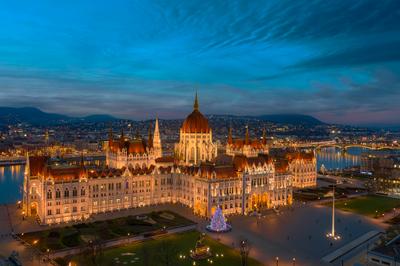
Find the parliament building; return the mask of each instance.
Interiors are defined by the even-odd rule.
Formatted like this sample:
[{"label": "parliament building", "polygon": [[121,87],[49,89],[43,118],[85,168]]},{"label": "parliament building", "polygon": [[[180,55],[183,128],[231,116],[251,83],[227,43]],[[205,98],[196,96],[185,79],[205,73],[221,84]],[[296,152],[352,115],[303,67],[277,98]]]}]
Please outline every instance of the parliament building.
[{"label": "parliament building", "polygon": [[126,137],[122,131],[118,137],[110,130],[109,137],[105,144],[106,148],[106,167],[86,168],[82,157],[81,163],[73,165],[56,162],[47,156],[27,156],[23,188],[23,215],[37,217],[41,224],[48,224],[84,220],[95,214],[166,203],[179,203],[191,208],[195,214],[209,218],[219,205],[226,216],[236,214],[245,215],[255,211],[289,205],[293,202],[292,188],[316,186],[316,160],[314,154],[298,151],[285,152],[282,156],[270,156],[265,131],[260,139],[250,139],[248,129],[243,139],[233,139],[231,129],[227,140],[224,154],[218,154],[217,145],[213,140],[213,132],[206,117],[200,112],[198,100],[196,95],[193,111],[184,121],[180,129],[180,138],[174,149],[174,156],[167,157],[163,155],[158,119],[155,120],[154,131],[150,131],[146,140],[138,134],[132,138]]}]

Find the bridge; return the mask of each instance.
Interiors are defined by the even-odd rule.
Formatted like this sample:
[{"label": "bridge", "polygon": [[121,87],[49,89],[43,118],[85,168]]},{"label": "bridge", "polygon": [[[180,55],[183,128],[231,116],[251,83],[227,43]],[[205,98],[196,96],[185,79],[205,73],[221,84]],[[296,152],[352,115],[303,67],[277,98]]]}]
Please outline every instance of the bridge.
[{"label": "bridge", "polygon": [[[24,156],[0,156],[0,166],[18,165],[22,165],[26,163],[26,157]],[[89,153],[83,154],[85,161],[90,161],[105,160],[105,154],[101,152],[91,152],[93,153]],[[67,154],[63,156],[63,159],[67,161],[73,161],[78,159],[82,156],[79,154]]]},{"label": "bridge", "polygon": [[354,147],[372,150],[400,150],[400,146],[391,145],[384,143],[340,143],[334,140],[328,140],[330,141],[311,142],[293,143],[285,145],[286,144],[279,145],[275,145],[275,147],[283,147],[288,146],[298,148],[313,148],[317,150],[324,148],[334,147],[339,149],[343,151],[345,151],[350,148]]},{"label": "bridge", "polygon": [[333,147],[339,148],[341,150],[345,151],[349,149],[350,148],[354,147],[372,150],[400,150],[400,146],[395,146],[386,144],[372,143],[345,143],[341,144],[338,143],[334,144],[321,144],[314,147],[318,150],[322,148]]}]

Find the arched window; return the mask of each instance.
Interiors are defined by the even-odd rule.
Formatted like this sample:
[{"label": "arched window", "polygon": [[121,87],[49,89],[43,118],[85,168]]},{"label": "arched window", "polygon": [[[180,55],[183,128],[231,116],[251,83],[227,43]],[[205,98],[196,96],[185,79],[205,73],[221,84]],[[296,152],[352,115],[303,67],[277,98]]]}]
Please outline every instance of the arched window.
[{"label": "arched window", "polygon": [[52,199],[52,192],[49,190],[47,193],[47,199]]},{"label": "arched window", "polygon": [[69,191],[67,187],[64,192],[64,197],[67,198],[69,197]]},{"label": "arched window", "polygon": [[84,196],[85,194],[85,189],[83,188],[81,188],[81,196]]},{"label": "arched window", "polygon": [[73,189],[73,197],[76,197],[77,195],[77,190],[75,186]]},{"label": "arched window", "polygon": [[58,188],[56,191],[56,198],[60,198],[61,196],[60,190]]}]

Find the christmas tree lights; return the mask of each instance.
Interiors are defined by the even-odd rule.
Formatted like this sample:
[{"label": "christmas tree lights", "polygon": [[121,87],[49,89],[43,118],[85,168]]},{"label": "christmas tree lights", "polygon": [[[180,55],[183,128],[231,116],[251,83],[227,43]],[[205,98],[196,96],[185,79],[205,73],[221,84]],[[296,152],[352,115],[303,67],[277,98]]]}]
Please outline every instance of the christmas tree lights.
[{"label": "christmas tree lights", "polygon": [[227,224],[221,208],[219,207],[218,206],[211,220],[211,222],[207,227],[206,226],[207,230],[214,232],[226,232],[231,230],[231,226],[228,224]]}]

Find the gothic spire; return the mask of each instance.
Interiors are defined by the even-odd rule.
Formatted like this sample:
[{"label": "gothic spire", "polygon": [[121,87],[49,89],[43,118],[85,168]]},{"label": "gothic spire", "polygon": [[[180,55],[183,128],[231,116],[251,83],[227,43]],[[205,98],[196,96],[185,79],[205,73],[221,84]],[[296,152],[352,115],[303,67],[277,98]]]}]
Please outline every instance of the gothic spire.
[{"label": "gothic spire", "polygon": [[199,110],[199,106],[198,99],[197,91],[196,90],[194,105],[194,110]]},{"label": "gothic spire", "polygon": [[154,131],[152,142],[153,148],[154,148],[156,157],[162,157],[162,148],[160,135],[159,128],[159,124],[158,117],[156,117]]}]

